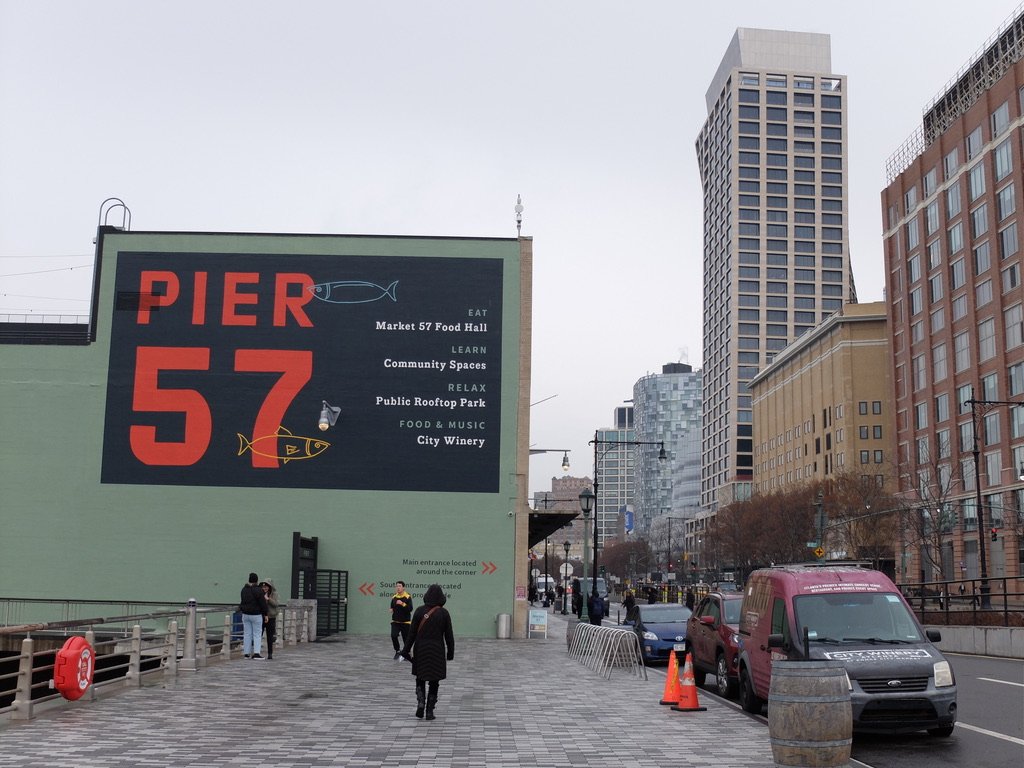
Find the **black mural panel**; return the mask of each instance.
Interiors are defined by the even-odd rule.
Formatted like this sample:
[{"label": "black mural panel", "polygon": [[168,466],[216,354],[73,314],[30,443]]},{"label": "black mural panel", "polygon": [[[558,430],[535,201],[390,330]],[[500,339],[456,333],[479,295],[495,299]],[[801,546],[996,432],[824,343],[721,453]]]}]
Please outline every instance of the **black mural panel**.
[{"label": "black mural panel", "polygon": [[[498,491],[501,382],[502,260],[479,258],[297,255],[122,253],[117,257],[101,481],[111,483],[469,492]],[[335,424],[322,432],[318,427],[324,402],[341,409]]]}]

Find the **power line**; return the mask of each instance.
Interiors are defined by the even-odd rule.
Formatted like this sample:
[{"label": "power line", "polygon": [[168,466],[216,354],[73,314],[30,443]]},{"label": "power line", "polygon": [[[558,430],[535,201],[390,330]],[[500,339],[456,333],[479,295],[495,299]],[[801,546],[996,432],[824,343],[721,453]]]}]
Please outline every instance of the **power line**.
[{"label": "power line", "polygon": [[54,272],[67,271],[87,267],[93,267],[93,264],[84,264],[68,267],[33,271],[18,273],[12,273],[0,274],[0,277],[8,277],[34,275]]}]

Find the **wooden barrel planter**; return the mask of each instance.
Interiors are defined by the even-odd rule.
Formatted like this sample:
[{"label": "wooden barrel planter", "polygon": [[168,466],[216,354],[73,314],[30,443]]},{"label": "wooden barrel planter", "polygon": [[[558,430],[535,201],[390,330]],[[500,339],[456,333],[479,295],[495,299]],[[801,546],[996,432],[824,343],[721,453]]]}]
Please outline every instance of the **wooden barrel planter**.
[{"label": "wooden barrel planter", "polygon": [[768,704],[769,733],[775,765],[790,768],[836,768],[848,765],[852,742],[852,707],[846,673],[841,663],[832,661],[774,661],[772,667]]}]

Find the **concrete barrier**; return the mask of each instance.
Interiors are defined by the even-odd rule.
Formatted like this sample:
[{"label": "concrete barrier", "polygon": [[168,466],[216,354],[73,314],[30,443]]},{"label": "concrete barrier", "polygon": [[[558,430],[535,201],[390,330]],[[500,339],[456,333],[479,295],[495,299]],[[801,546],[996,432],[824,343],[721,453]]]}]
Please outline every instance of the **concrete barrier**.
[{"label": "concrete barrier", "polygon": [[944,652],[973,654],[1020,659],[1024,659],[1024,628],[929,625],[927,629],[935,629],[941,633],[942,639],[936,646]]}]

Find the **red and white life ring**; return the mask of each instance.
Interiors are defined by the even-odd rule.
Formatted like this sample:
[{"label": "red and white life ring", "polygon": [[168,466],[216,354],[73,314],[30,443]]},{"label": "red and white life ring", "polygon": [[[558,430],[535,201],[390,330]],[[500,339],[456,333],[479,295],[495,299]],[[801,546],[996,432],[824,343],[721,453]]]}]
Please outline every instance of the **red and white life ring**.
[{"label": "red and white life ring", "polygon": [[76,636],[68,639],[56,656],[53,681],[54,687],[64,698],[72,701],[81,698],[93,681],[95,660],[95,655],[93,649],[84,637]]}]

